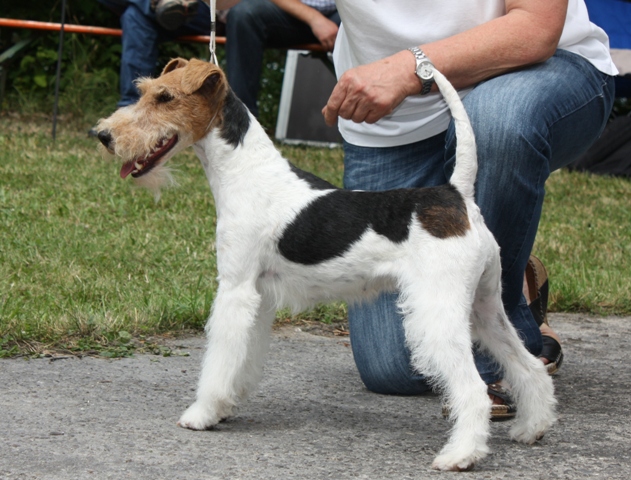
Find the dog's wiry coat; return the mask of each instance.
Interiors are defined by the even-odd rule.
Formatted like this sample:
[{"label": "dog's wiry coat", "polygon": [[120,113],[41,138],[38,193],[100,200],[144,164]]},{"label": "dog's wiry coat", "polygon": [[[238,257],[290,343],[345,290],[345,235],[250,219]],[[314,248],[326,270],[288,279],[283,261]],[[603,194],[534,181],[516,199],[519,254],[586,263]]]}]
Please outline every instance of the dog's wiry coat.
[{"label": "dog's wiry coat", "polygon": [[269,343],[270,329],[276,309],[287,306],[298,312],[320,302],[339,298],[352,302],[367,300],[385,290],[399,290],[406,337],[414,369],[428,376],[446,396],[454,426],[449,440],[432,464],[435,469],[466,470],[488,453],[490,398],[473,362],[472,345],[476,341],[499,361],[512,388],[519,413],[510,434],[516,440],[530,444],[540,438],[555,420],[553,387],[542,363],[527,352],[504,311],[501,300],[499,249],[473,200],[477,162],[473,132],[457,93],[438,71],[435,77],[455,120],[458,139],[455,170],[449,184],[435,188],[366,192],[340,190],[309,173],[299,170],[281,156],[258,123],[229,89],[223,72],[209,63],[177,59],[169,63],[159,78],[140,81],[142,97],[136,105],[121,109],[99,124],[99,137],[109,151],[124,159],[121,176],[131,175],[141,180],[159,177],[167,159],[191,144],[200,159],[215,199],[217,218],[216,244],[219,286],[207,327],[208,343],[195,403],[184,412],[178,424],[189,429],[208,429],[232,414],[235,406],[258,384]]}]

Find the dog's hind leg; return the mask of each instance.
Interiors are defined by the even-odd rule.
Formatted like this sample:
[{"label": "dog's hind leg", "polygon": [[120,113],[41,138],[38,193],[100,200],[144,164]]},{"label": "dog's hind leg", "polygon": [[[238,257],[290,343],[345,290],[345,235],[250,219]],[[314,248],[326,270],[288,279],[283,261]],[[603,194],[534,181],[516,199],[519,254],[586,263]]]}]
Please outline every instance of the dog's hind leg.
[{"label": "dog's hind leg", "polygon": [[[257,341],[269,342],[269,328],[263,338],[257,337],[256,325],[263,302],[253,283],[229,287],[220,284],[211,315],[206,327],[208,338],[208,347],[204,358],[195,401],[184,413],[178,423],[182,427],[198,430],[208,429],[231,415],[234,408],[245,391],[258,377],[258,373],[252,371],[254,358],[250,348],[259,352],[253,355],[257,357],[268,348],[256,345]],[[263,322],[270,324],[267,316]],[[269,316],[269,307],[265,313]]]},{"label": "dog's hind leg", "polygon": [[455,422],[449,440],[431,466],[440,470],[468,470],[488,453],[487,440],[489,434],[491,401],[486,393],[487,389],[475,367],[472,350],[472,343],[469,326],[469,318],[472,300],[472,288],[469,292],[463,282],[454,282],[451,274],[440,268],[429,272],[424,269],[426,281],[402,289],[401,307],[405,317],[404,324],[407,344],[410,349],[412,366],[420,372],[428,376],[445,395],[451,411],[451,417]]},{"label": "dog's hind leg", "polygon": [[517,408],[516,420],[511,430],[511,436],[514,440],[530,444],[542,437],[547,430],[556,420],[554,391],[552,379],[548,375],[542,362],[529,353],[521,341],[516,330],[505,314],[501,298],[500,274],[499,259],[496,259],[483,275],[476,293],[472,323],[474,333],[482,348],[486,349],[498,362],[503,367],[505,380],[509,383]]}]

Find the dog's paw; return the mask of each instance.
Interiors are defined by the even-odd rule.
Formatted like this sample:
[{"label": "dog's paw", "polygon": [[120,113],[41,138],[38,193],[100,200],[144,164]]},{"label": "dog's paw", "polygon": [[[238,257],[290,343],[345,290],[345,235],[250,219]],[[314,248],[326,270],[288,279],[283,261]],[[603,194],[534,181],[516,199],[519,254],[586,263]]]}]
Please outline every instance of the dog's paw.
[{"label": "dog's paw", "polygon": [[228,415],[222,416],[218,414],[217,410],[211,406],[205,405],[199,402],[194,402],[182,415],[178,422],[178,426],[193,430],[207,430],[212,428]]},{"label": "dog's paw", "polygon": [[510,438],[515,441],[527,444],[533,444],[542,438],[553,422],[551,421],[532,422],[522,421],[517,421],[510,430]]},{"label": "dog's paw", "polygon": [[549,404],[541,406],[530,414],[518,409],[518,412],[516,420],[509,433],[512,440],[522,443],[528,444],[532,444],[541,439],[548,430],[556,421],[556,416],[553,402]]},{"label": "dog's paw", "polygon": [[475,459],[468,457],[464,459],[458,459],[453,457],[455,456],[448,454],[441,454],[435,458],[432,464],[432,468],[437,470],[446,471],[456,471],[458,472],[469,471],[473,469],[475,465]]},{"label": "dog's paw", "polygon": [[484,458],[488,453],[488,448],[485,444],[476,448],[474,447],[462,449],[455,448],[451,445],[446,445],[439,455],[435,458],[432,464],[432,468],[443,471],[468,471],[474,468],[476,462]]}]

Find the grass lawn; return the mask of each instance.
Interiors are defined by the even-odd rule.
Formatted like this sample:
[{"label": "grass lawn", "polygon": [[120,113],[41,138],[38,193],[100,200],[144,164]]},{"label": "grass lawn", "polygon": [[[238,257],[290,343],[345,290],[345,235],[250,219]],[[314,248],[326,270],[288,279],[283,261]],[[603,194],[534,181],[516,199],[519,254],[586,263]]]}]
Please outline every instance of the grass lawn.
[{"label": "grass lawn", "polygon": [[534,249],[535,253],[542,258],[550,274],[552,311],[629,315],[631,311],[631,180],[561,171],[553,174],[547,183],[547,191],[542,218]]},{"label": "grass lawn", "polygon": [[[124,355],[144,345],[151,345],[150,336],[202,328],[211,306],[216,286],[213,201],[201,167],[191,151],[176,158],[178,187],[165,191],[157,204],[150,193],[118,178],[119,164],[103,158],[94,140],[86,138],[85,132],[60,130],[56,144],[51,142],[49,125],[0,116],[0,356],[47,350],[96,351],[108,355]],[[550,178],[543,220],[535,251],[548,267],[551,277],[551,306],[552,310],[618,314],[631,314],[631,212],[629,208],[631,181],[560,172]],[[299,166],[339,185],[342,177],[342,150],[284,147],[283,152]],[[331,322],[345,316],[345,305],[337,304],[307,314],[307,318]],[[282,311],[278,320],[288,317]]]}]

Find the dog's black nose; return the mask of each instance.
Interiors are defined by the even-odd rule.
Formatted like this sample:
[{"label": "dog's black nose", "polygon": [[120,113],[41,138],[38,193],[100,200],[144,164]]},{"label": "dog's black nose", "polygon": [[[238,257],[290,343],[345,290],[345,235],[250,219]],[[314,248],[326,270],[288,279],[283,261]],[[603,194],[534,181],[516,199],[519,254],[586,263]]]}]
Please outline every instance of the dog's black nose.
[{"label": "dog's black nose", "polygon": [[112,141],[112,137],[109,131],[105,130],[98,132],[97,137],[106,148],[110,148],[109,147]]}]

